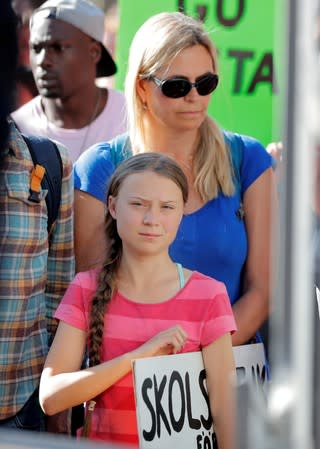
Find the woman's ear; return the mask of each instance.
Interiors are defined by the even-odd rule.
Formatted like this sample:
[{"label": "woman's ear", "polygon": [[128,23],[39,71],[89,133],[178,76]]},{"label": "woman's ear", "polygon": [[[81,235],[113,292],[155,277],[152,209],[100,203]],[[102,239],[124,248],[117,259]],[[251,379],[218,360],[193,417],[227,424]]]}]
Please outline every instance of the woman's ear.
[{"label": "woman's ear", "polygon": [[116,219],[116,198],[110,195],[108,199],[108,210],[113,219]]},{"label": "woman's ear", "polygon": [[146,83],[149,82],[145,79],[141,79],[139,76],[136,81],[136,87],[137,93],[143,105],[147,104],[147,100]]}]

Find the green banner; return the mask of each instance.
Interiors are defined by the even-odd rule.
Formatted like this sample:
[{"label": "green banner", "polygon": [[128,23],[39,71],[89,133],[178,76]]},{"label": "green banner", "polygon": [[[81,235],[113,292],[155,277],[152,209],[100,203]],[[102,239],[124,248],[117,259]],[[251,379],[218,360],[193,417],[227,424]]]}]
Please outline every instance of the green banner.
[{"label": "green banner", "polygon": [[273,125],[272,120],[273,110],[279,103],[278,95],[279,83],[277,72],[274,62],[274,15],[276,11],[276,0],[265,1],[257,0],[210,0],[119,0],[120,22],[117,40],[117,60],[119,71],[117,78],[117,87],[122,90],[127,64],[128,52],[131,40],[139,26],[150,16],[163,11],[182,11],[189,15],[201,18],[219,52],[219,68],[220,82],[217,91],[213,94],[208,113],[224,128],[256,137],[265,145],[271,141],[280,137],[278,127]]}]

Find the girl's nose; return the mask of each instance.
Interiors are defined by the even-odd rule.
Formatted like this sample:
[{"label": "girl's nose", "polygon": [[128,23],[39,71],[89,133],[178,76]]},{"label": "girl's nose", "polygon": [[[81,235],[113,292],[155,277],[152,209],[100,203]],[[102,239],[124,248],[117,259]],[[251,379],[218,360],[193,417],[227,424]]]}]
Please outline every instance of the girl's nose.
[{"label": "girl's nose", "polygon": [[149,225],[154,225],[158,223],[158,215],[156,211],[150,208],[150,209],[147,210],[144,216],[143,223]]}]

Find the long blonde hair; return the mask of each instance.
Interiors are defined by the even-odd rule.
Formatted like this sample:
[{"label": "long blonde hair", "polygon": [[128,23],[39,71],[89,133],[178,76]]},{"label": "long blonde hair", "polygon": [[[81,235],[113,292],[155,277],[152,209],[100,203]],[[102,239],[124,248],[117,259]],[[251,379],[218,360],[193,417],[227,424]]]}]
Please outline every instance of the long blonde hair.
[{"label": "long blonde hair", "polygon": [[[94,366],[100,363],[100,356],[104,327],[104,318],[107,306],[111,299],[113,293],[116,289],[116,279],[122,256],[122,242],[117,230],[116,221],[107,209],[105,221],[105,231],[107,239],[110,243],[107,252],[107,254],[100,273],[96,293],[92,300],[90,316],[89,335],[89,362],[90,366]],[[112,176],[110,180],[107,196],[117,197],[124,181],[131,174],[150,171],[171,180],[180,188],[184,204],[188,201],[188,183],[185,175],[177,163],[172,159],[162,154],[149,152],[136,155],[126,160],[120,164]]]},{"label": "long blonde hair", "polygon": [[[145,147],[145,132],[143,124],[143,118],[144,108],[136,88],[138,77],[147,78],[155,74],[162,68],[168,65],[183,50],[198,44],[204,46],[212,57],[214,72],[218,72],[216,51],[210,39],[201,22],[195,19],[178,12],[164,12],[151,17],[140,27],[134,37],[130,48],[128,68],[125,84],[125,92],[127,104],[130,137],[133,150]],[[228,196],[233,195],[234,187],[232,176],[232,166],[229,151],[224,141],[223,135],[217,124],[207,116],[200,127],[200,136],[197,150],[193,161],[194,187],[199,193],[203,201],[206,202],[218,196],[219,191]]]}]

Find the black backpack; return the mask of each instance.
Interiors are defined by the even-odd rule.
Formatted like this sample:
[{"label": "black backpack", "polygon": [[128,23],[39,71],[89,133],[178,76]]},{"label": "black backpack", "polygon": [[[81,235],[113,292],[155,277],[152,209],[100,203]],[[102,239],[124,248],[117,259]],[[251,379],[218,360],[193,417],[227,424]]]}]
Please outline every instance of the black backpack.
[{"label": "black backpack", "polygon": [[[41,186],[44,189],[48,190],[46,197],[47,215],[48,213],[47,226],[49,236],[51,232],[58,215],[61,198],[61,190],[63,171],[63,166],[61,156],[57,146],[52,140],[44,137],[27,135],[22,134],[23,137],[27,145],[35,167],[37,164],[45,168],[45,173],[42,179]],[[41,197],[31,190],[29,200],[35,202],[41,202]]]}]

